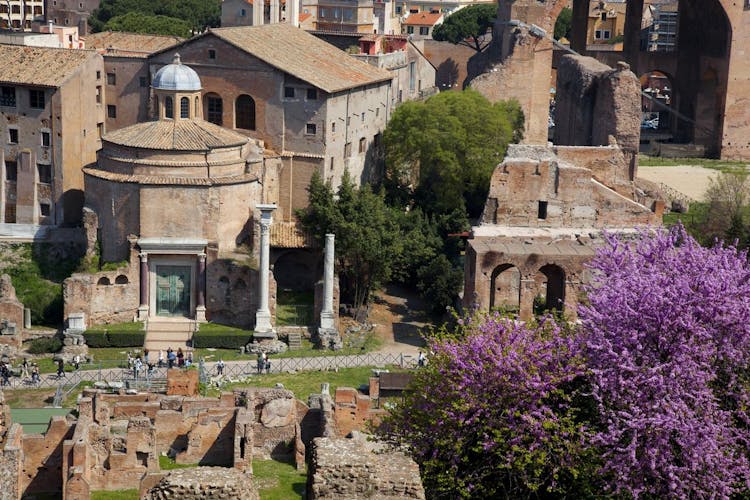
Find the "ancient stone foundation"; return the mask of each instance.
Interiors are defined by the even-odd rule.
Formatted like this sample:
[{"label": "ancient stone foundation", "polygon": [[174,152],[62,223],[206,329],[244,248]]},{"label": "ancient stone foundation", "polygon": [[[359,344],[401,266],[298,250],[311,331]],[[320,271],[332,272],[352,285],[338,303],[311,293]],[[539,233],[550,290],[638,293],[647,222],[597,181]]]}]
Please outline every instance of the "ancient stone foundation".
[{"label": "ancient stone foundation", "polygon": [[218,467],[199,467],[197,468],[174,470],[164,476],[158,484],[153,487],[143,496],[143,500],[160,500],[173,499],[178,500],[227,499],[258,500],[260,498],[251,477],[235,469],[229,469]]}]

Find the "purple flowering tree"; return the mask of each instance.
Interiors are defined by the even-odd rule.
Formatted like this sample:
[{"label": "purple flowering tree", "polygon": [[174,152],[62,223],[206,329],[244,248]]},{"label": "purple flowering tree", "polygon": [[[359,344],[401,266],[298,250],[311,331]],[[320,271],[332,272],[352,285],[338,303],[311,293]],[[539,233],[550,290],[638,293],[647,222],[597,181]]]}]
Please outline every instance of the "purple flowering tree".
[{"label": "purple flowering tree", "polygon": [[556,491],[564,482],[568,487],[582,477],[581,456],[586,453],[583,435],[584,429],[571,402],[579,376],[583,372],[575,338],[548,319],[537,326],[523,325],[493,314],[466,319],[458,334],[432,340],[428,348],[432,353],[427,367],[418,371],[410,392],[386,420],[380,432],[386,438],[405,444],[421,467],[423,479],[429,498],[523,498]]},{"label": "purple flowering tree", "polygon": [[749,454],[750,322],[750,271],[746,255],[730,247],[703,248],[680,227],[643,236],[636,244],[610,236],[591,264],[595,279],[587,291],[588,304],[579,310],[583,324],[582,341],[600,417],[601,429],[591,441],[601,452],[604,472],[612,492],[659,498],[726,498],[741,491],[747,492],[750,481]]}]

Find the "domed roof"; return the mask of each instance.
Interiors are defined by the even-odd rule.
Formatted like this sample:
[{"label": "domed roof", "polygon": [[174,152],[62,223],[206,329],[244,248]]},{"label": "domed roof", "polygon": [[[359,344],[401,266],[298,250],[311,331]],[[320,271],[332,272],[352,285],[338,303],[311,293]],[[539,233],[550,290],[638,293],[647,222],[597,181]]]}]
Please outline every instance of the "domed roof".
[{"label": "domed roof", "polygon": [[184,91],[197,91],[201,89],[201,83],[198,74],[191,68],[181,63],[179,54],[175,54],[174,58],[172,63],[161,68],[154,77],[152,85],[153,89]]}]

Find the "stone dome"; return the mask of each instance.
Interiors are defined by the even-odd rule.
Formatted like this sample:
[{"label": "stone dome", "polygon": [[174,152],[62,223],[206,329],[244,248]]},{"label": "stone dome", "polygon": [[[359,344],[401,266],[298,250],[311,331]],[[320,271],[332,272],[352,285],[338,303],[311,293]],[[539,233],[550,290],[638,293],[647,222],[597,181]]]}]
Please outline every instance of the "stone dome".
[{"label": "stone dome", "polygon": [[154,77],[152,84],[153,89],[181,91],[196,91],[201,90],[201,83],[198,74],[191,68],[181,63],[179,54],[175,54],[174,58],[172,63],[161,68]]}]

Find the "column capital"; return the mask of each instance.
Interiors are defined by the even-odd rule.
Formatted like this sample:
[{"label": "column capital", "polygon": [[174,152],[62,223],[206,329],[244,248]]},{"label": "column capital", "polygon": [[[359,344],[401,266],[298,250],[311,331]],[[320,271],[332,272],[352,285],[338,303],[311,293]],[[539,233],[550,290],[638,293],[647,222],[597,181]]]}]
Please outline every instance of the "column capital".
[{"label": "column capital", "polygon": [[140,252],[139,254],[140,260],[142,263],[146,263],[148,259],[148,253],[146,252]]},{"label": "column capital", "polygon": [[199,262],[205,262],[207,257],[207,254],[204,252],[200,252],[202,253],[198,253],[197,255]]}]

